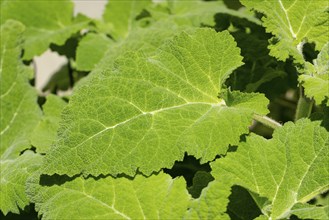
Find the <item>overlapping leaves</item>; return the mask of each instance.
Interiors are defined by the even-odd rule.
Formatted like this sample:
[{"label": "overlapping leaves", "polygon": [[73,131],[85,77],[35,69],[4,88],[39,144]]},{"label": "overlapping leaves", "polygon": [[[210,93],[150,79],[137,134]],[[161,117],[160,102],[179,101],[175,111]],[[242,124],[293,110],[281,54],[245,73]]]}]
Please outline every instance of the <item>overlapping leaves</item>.
[{"label": "overlapping leaves", "polygon": [[19,208],[22,209],[30,202],[25,194],[25,181],[27,177],[37,169],[40,162],[40,157],[30,152],[26,152],[20,156],[22,151],[30,148],[29,138],[34,128],[41,118],[41,112],[36,101],[37,97],[36,92],[28,83],[29,72],[26,66],[25,68],[20,59],[22,39],[22,34],[25,28],[22,24],[15,21],[7,21],[1,28],[1,58],[0,69],[1,95],[0,99],[1,109],[1,116],[0,126],[1,130],[0,137],[1,140],[0,145],[0,180],[0,192],[1,196],[0,205],[0,210],[5,214],[9,212],[19,213]]},{"label": "overlapping leaves", "polygon": [[329,106],[328,98],[329,100],[329,41],[322,49],[318,55],[317,59],[314,60],[314,65],[307,63],[306,74],[300,75],[299,79],[303,86],[304,86],[306,95],[311,98],[314,98],[317,104],[321,104],[324,101]]},{"label": "overlapping leaves", "polygon": [[293,1],[287,0],[262,0],[258,1],[252,0],[243,0],[241,1],[248,9],[254,9],[266,15],[263,18],[263,24],[266,28],[268,32],[272,33],[276,37],[272,38],[272,43],[269,47],[271,51],[270,54],[280,60],[286,60],[290,55],[298,62],[303,63],[302,45],[306,42],[315,42],[317,51],[321,49],[328,40],[329,29],[328,28],[328,2],[319,0],[310,1],[298,0]]},{"label": "overlapping leaves", "polygon": [[[255,200],[264,215],[273,219],[281,219],[289,217],[293,213],[300,213],[304,215],[302,210],[308,205],[303,205],[321,192],[328,190],[329,186],[328,180],[329,170],[328,163],[329,141],[329,134],[324,128],[320,127],[318,122],[311,122],[303,118],[295,124],[291,123],[287,123],[282,128],[275,130],[272,140],[267,140],[262,137],[254,135],[247,139],[246,143],[241,143],[237,151],[229,154],[226,158],[218,160],[212,164],[213,171],[212,174],[215,178],[215,182],[211,183],[208,189],[205,189],[199,200],[193,202],[191,213],[198,213],[199,219],[211,219],[220,214],[217,210],[225,204],[218,205],[218,209],[210,209],[206,207],[208,201],[217,195],[219,200],[229,185],[239,185],[259,195],[254,195]],[[314,211],[313,216],[321,213]],[[310,204],[308,208],[317,208]],[[263,197],[267,198],[267,202]]]},{"label": "overlapping leaves", "polygon": [[74,179],[54,177],[43,177],[46,179],[41,179],[39,185],[39,178],[31,178],[28,187],[28,193],[35,204],[39,214],[43,214],[43,219],[70,219],[74,218],[83,219],[182,219],[186,211],[190,197],[186,189],[184,180],[182,178],[173,180],[169,175],[162,173],[149,177],[138,175],[134,179],[120,178],[114,178],[110,176],[98,178],[94,178],[90,177],[86,179],[82,177],[78,177]]},{"label": "overlapping leaves", "polygon": [[79,16],[73,19],[73,2],[68,0],[54,1],[43,1],[33,0],[27,1],[13,0],[1,0],[1,24],[4,24],[5,21],[9,19],[14,19],[21,22],[26,26],[24,46],[23,46],[25,50],[23,58],[28,60],[33,58],[33,56],[42,54],[49,46],[52,43],[60,45],[64,44],[67,39],[73,34],[79,31],[88,25],[89,20],[82,16]]},{"label": "overlapping leaves", "polygon": [[[213,159],[216,155],[225,153],[229,144],[237,144],[241,134],[247,133],[254,111],[266,115],[267,100],[260,94],[250,94],[227,107],[224,101],[217,98],[222,84],[232,71],[241,64],[241,57],[233,39],[227,32],[217,33],[208,29],[199,29],[192,34],[182,33],[173,40],[166,43],[152,56],[146,57],[139,53],[128,53],[117,60],[111,69],[103,69],[98,73],[94,73],[93,77],[76,91],[64,113],[64,120],[58,140],[46,157],[44,172],[48,174],[66,174],[70,176],[80,173],[93,175],[126,173],[133,176],[137,169],[145,174],[149,174],[162,168],[172,166],[175,160],[181,160],[185,152],[195,156],[205,162]],[[249,99],[257,101],[255,106],[247,105]]]}]

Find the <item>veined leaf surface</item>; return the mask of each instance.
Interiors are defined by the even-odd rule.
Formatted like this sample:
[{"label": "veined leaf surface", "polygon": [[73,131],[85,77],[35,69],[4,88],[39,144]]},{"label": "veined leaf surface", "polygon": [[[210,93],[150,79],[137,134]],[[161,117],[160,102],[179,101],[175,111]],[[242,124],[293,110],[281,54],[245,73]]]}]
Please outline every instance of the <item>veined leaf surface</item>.
[{"label": "veined leaf surface", "polygon": [[[267,101],[265,97],[259,94],[251,94],[235,103],[230,107],[225,105],[225,101],[217,97],[221,89],[222,84],[232,71],[242,64],[238,49],[232,37],[226,32],[217,33],[209,29],[197,29],[194,33],[188,34],[184,32],[180,34],[171,41],[167,41],[153,56],[146,57],[141,53],[128,53],[118,58],[114,65],[94,74],[76,91],[63,115],[64,119],[57,142],[46,157],[44,172],[48,174],[66,174],[70,176],[80,173],[93,175],[108,174],[116,175],[120,173],[134,175],[137,169],[146,175],[165,167],[171,167],[175,160],[181,160],[185,152],[198,158],[202,158],[202,163],[211,160],[217,155],[225,153],[229,144],[238,144],[241,134],[247,133],[254,112],[267,115]],[[238,103],[248,102],[250,98],[258,102],[251,108],[244,104],[240,107]]]},{"label": "veined leaf surface", "polygon": [[120,178],[114,178],[110,176],[98,178],[97,179],[90,177],[86,179],[82,177],[77,177],[72,179],[66,178],[66,182],[61,182],[64,178],[48,177],[50,179],[41,180],[40,186],[38,176],[30,179],[28,185],[27,191],[30,196],[32,201],[36,204],[36,208],[45,220],[50,219],[148,219],[182,219],[186,211],[190,197],[185,187],[185,182],[183,178],[173,179],[167,174],[161,173],[147,177],[137,175],[134,179]]},{"label": "veined leaf surface", "polygon": [[299,76],[299,80],[302,84],[305,89],[305,94],[309,97],[314,99],[318,105],[322,103],[326,98],[326,104],[329,105],[329,100],[328,102],[329,96],[329,41],[322,49],[318,55],[317,59],[314,60],[314,65],[307,63],[307,73]]},{"label": "veined leaf surface", "polygon": [[268,32],[274,34],[275,38],[272,39],[272,43],[269,47],[271,51],[270,54],[280,60],[285,61],[290,55],[298,62],[303,63],[303,56],[301,50],[303,42],[314,42],[317,50],[321,50],[323,46],[328,40],[329,29],[328,28],[329,22],[328,18],[329,14],[328,10],[329,6],[328,1],[316,0],[304,1],[306,0],[241,0],[241,3],[250,9],[254,9],[266,15],[263,18],[263,24]]},{"label": "veined leaf surface", "polygon": [[42,159],[41,155],[36,154],[31,151],[26,151],[20,156],[14,159],[0,160],[0,211],[6,215],[9,212],[16,213],[20,213],[20,209],[23,210],[30,202],[25,191],[26,181],[35,171],[39,169],[42,163]]},{"label": "veined leaf surface", "polygon": [[[268,140],[262,137],[254,135],[247,139],[246,143],[241,143],[236,153],[229,153],[226,158],[218,160],[212,164],[214,178],[225,185],[240,185],[253,192],[258,194],[262,197],[265,197],[270,201],[261,207],[262,212],[273,219],[281,219],[289,217],[293,213],[292,209],[297,204],[304,204],[320,193],[329,189],[329,183],[328,179],[329,171],[328,161],[329,149],[329,133],[316,122],[311,122],[307,119],[303,119],[294,124],[290,122],[275,131],[272,139]],[[207,200],[208,195],[205,191],[200,197]],[[215,184],[213,182],[209,188]],[[206,189],[213,191],[216,189]]]},{"label": "veined leaf surface", "polygon": [[0,87],[0,107],[1,105],[0,126],[1,130],[0,137],[0,192],[1,196],[0,203],[0,210],[6,215],[8,212],[19,213],[19,209],[22,209],[30,203],[25,193],[25,182],[27,177],[38,168],[41,160],[40,156],[36,155],[31,152],[25,152],[23,155],[19,156],[23,150],[30,148],[29,139],[34,128],[41,118],[41,112],[37,104],[37,95],[35,90],[29,85],[28,81],[29,73],[27,67],[24,67],[20,59],[22,40],[22,35],[24,30],[24,26],[18,22],[10,20],[1,26],[1,38]]}]

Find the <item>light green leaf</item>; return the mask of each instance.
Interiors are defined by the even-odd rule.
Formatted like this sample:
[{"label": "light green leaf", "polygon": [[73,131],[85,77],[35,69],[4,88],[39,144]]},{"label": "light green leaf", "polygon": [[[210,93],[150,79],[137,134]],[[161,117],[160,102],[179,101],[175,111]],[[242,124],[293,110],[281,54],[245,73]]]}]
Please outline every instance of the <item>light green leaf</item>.
[{"label": "light green leaf", "polygon": [[328,28],[328,8],[329,6],[328,1],[316,0],[312,1],[298,0],[293,1],[289,0],[241,0],[241,3],[250,9],[254,9],[265,14],[263,18],[263,24],[268,32],[272,33],[275,37],[271,41],[270,50],[270,54],[280,60],[285,61],[290,55],[297,61],[295,62],[303,63],[303,56],[300,47],[302,47],[304,41],[309,42],[314,42],[317,50],[320,50],[328,40],[329,29]]},{"label": "light green leaf", "polygon": [[126,38],[132,30],[136,27],[136,22],[137,24],[136,17],[153,1],[149,0],[142,0],[144,1],[136,0],[132,0],[128,1],[108,1],[103,16],[103,20],[110,25],[109,29],[112,36],[117,40]]},{"label": "light green leaf", "polygon": [[153,18],[158,21],[163,20],[172,21],[179,25],[194,26],[194,27],[209,26],[216,26],[215,17],[216,13],[229,14],[237,17],[244,18],[256,24],[260,24],[260,20],[253,16],[250,12],[241,10],[239,11],[229,9],[224,3],[223,1],[206,1],[198,0],[190,1],[172,0],[168,0],[159,5],[152,5],[147,8]]},{"label": "light green leaf", "polygon": [[185,219],[191,219],[210,220],[214,219],[219,220],[223,220],[230,219],[226,211],[229,200],[228,198],[231,192],[230,191],[231,187],[229,184],[225,183],[216,180],[209,183],[208,187],[204,188],[202,192],[200,198],[191,201],[189,208],[185,216]]},{"label": "light green leaf", "polygon": [[104,57],[100,62],[100,64],[96,66],[93,72],[101,71],[105,69],[112,68],[114,62],[116,58],[122,55],[128,51],[140,51],[147,56],[152,55],[163,43],[165,40],[172,39],[175,34],[180,32],[184,30],[187,31],[192,29],[190,28],[182,27],[172,22],[157,22],[157,23],[147,28],[137,28],[127,36],[127,38],[115,44],[111,44]]},{"label": "light green leaf", "polygon": [[321,104],[326,98],[326,104],[329,105],[328,98],[329,100],[329,41],[322,49],[318,55],[317,59],[313,60],[314,65],[307,63],[307,73],[299,76],[299,80],[305,89],[305,95],[311,98],[314,98],[317,104]]},{"label": "light green leaf", "polygon": [[258,114],[263,115],[265,115],[269,113],[269,111],[266,104],[265,106],[264,103],[264,95],[263,95],[259,93],[243,93],[236,91],[225,90],[221,93],[221,97],[224,99],[227,106],[242,109],[251,110]]},{"label": "light green leaf", "polygon": [[46,153],[54,141],[56,137],[58,128],[59,128],[60,116],[63,109],[66,105],[66,102],[59,97],[51,94],[47,96],[47,100],[43,107],[44,116],[34,130],[31,136],[31,143],[36,149],[38,153]]},{"label": "light green leaf", "polygon": [[24,28],[22,24],[11,20],[1,26],[1,51],[0,74],[0,79],[1,83],[0,90],[1,97],[0,98],[1,107],[0,134],[1,141],[0,146],[0,151],[1,159],[16,158],[20,153],[23,150],[30,147],[29,137],[41,116],[41,112],[37,104],[37,95],[35,90],[28,84],[29,76],[28,69],[22,63],[20,59],[22,38],[21,38]]},{"label": "light green leaf", "polygon": [[318,55],[317,59],[313,60],[316,72],[318,75],[322,75],[329,74],[329,42],[327,42],[323,47]]},{"label": "light green leaf", "polygon": [[326,204],[322,206],[319,206],[307,204],[298,204],[292,208],[292,213],[302,219],[306,219],[321,220],[329,219],[329,203]]},{"label": "light green leaf", "polygon": [[79,42],[79,46],[77,47],[76,56],[76,60],[77,70],[84,71],[91,71],[95,66],[102,58],[112,43],[113,43],[111,39],[101,34],[89,33]]},{"label": "light green leaf", "polygon": [[1,212],[5,215],[9,212],[16,213],[20,213],[20,209],[22,209],[29,204],[29,200],[25,192],[25,186],[27,178],[39,168],[41,164],[41,156],[30,151],[26,151],[20,156],[15,159],[0,160],[0,195],[0,208]]},{"label": "light green leaf", "polygon": [[55,177],[50,177],[44,180],[41,178],[39,186],[39,177],[31,178],[27,190],[38,211],[42,216],[44,220],[51,219],[130,219],[181,219],[186,211],[190,196],[187,192],[185,180],[181,178],[173,180],[169,175],[161,173],[147,177],[138,174],[134,179],[120,178],[114,178],[110,176],[97,178],[90,177],[86,179],[82,177],[78,177],[71,179],[66,178],[66,182],[63,178]]},{"label": "light green leaf", "polygon": [[[202,163],[213,160],[217,154],[224,154],[229,144],[238,144],[241,134],[247,133],[255,110],[244,107],[227,107],[224,101],[216,98],[223,82],[232,71],[242,63],[238,48],[228,32],[217,33],[209,29],[198,29],[192,34],[182,33],[170,41],[166,42],[154,56],[146,57],[140,53],[128,53],[117,60],[112,68],[101,69],[76,90],[63,114],[64,120],[57,143],[52,148],[46,157],[44,172],[48,174],[58,173],[71,176],[79,173],[96,175],[109,174],[116,175],[120,173],[134,175],[137,169],[146,175],[163,168],[167,168],[172,166],[175,160],[182,160],[184,153],[200,158]],[[252,94],[263,104],[257,106],[265,106],[269,103],[263,95]],[[240,104],[246,100],[239,100]]]},{"label": "light green leaf", "polygon": [[328,162],[329,154],[329,133],[316,122],[311,122],[307,119],[301,119],[295,124],[288,122],[282,127],[275,130],[272,139],[268,140],[262,137],[254,135],[247,139],[246,143],[241,143],[236,153],[231,153],[223,159],[218,160],[212,164],[213,171],[212,174],[216,180],[229,182],[233,185],[239,185],[258,194],[263,197],[267,197],[272,203],[266,210],[261,211],[273,219],[281,219],[289,217],[292,213],[293,206],[300,203],[303,204],[322,192],[329,189],[329,182],[328,178],[329,172]]},{"label": "light green leaf", "polygon": [[89,20],[85,18],[80,17],[76,19],[73,18],[73,2],[68,0],[54,1],[44,1],[32,0],[28,1],[12,0],[3,0],[1,3],[1,25],[8,19],[14,19],[19,21],[25,25],[26,27],[24,46],[24,59],[32,59],[34,55],[39,55],[45,51],[49,47],[50,43],[61,45],[73,34],[86,27]]}]

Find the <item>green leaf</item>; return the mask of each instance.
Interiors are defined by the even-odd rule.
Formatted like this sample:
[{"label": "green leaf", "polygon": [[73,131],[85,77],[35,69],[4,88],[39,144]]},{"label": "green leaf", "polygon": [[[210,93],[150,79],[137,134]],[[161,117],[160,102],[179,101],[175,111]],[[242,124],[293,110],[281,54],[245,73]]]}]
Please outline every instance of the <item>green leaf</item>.
[{"label": "green leaf", "polygon": [[145,7],[153,2],[150,0],[145,0],[141,1],[137,0],[131,0],[129,1],[109,1],[106,6],[103,16],[103,20],[110,25],[109,29],[112,36],[117,40],[126,38],[129,34],[137,25],[137,21],[136,17],[140,14]]},{"label": "green leaf", "polygon": [[[235,68],[241,65],[241,58],[233,38],[226,32],[217,33],[209,29],[198,29],[192,34],[182,33],[172,40],[165,43],[154,56],[146,57],[140,53],[129,53],[119,58],[111,68],[104,69],[100,68],[100,72],[96,72],[76,90],[63,114],[63,123],[57,143],[53,146],[46,158],[44,172],[48,174],[66,174],[70,176],[80,173],[93,175],[108,174],[116,175],[120,173],[134,175],[137,169],[146,175],[163,168],[167,168],[172,166],[175,160],[182,160],[185,152],[201,159],[201,163],[214,159],[217,154],[224,154],[229,144],[238,144],[241,134],[247,133],[255,110],[242,105],[242,109],[238,106],[228,107],[217,96],[223,82]],[[245,98],[256,98],[262,107],[268,104],[267,100],[263,95],[253,94]],[[241,99],[238,103],[248,102]]]},{"label": "green leaf", "polygon": [[239,185],[263,197],[267,197],[271,202],[270,206],[262,212],[273,219],[280,219],[289,217],[292,213],[292,208],[297,204],[303,204],[322,192],[329,189],[329,183],[328,179],[329,169],[327,165],[329,154],[329,133],[316,122],[311,122],[307,119],[301,119],[295,124],[288,122],[282,127],[275,130],[272,139],[268,140],[262,137],[254,135],[247,139],[246,143],[241,143],[236,153],[231,153],[223,159],[218,160],[212,164],[213,171],[212,174],[217,181],[222,181],[229,182],[233,185]]},{"label": "green leaf", "polygon": [[300,218],[305,219],[312,219],[317,220],[317,219],[321,220],[325,219],[329,219],[329,202],[326,202],[328,203],[322,206],[321,206],[306,204],[298,204],[292,208],[292,213]]},{"label": "green leaf", "polygon": [[275,37],[273,38],[269,47],[271,51],[270,54],[280,60],[285,61],[290,55],[297,61],[295,62],[303,63],[303,56],[301,51],[300,51],[304,41],[309,42],[315,42],[317,50],[320,50],[327,41],[329,32],[328,25],[328,2],[326,1],[313,1],[297,0],[293,1],[289,0],[242,0],[240,2],[250,9],[254,9],[266,15],[263,18],[263,24],[268,32],[272,33]]},{"label": "green leaf", "polygon": [[230,202],[229,203],[227,207],[227,213],[230,215],[231,219],[240,220],[247,220],[254,219],[260,215],[262,214],[260,210],[257,206],[253,199],[248,191],[243,188],[239,186],[233,186],[231,191],[232,191],[231,195],[229,197]]},{"label": "green leaf", "polygon": [[101,34],[89,33],[79,42],[79,45],[76,52],[76,60],[77,70],[84,71],[89,71],[93,69],[94,69],[95,65],[100,61],[109,47],[113,42],[109,38],[104,35]]},{"label": "green leaf", "polygon": [[192,200],[190,203],[189,209],[185,215],[185,219],[198,219],[202,220],[213,219],[223,220],[230,219],[229,215],[226,212],[226,208],[229,201],[228,196],[229,198],[231,186],[228,184],[216,180],[209,183],[208,187],[204,188],[202,192],[200,198]]},{"label": "green leaf", "polygon": [[99,65],[95,66],[94,72],[101,71],[105,69],[112,68],[113,63],[117,57],[121,56],[128,51],[139,51],[147,56],[153,54],[155,50],[159,48],[165,40],[172,39],[175,33],[179,33],[183,30],[187,31],[191,29],[191,28],[182,27],[172,22],[156,22],[155,24],[147,28],[137,28],[132,32],[123,40],[117,43],[109,45],[109,48],[104,56],[104,59],[101,60]]},{"label": "green leaf", "polygon": [[[235,16],[246,19],[256,24],[260,24],[260,21],[251,14],[246,11],[237,11],[229,9],[222,1],[204,1],[200,0],[188,1],[173,0],[169,0],[164,2],[160,7],[148,7],[147,9],[151,14],[154,19],[158,21],[163,20],[172,21],[179,25],[199,27],[206,26],[215,26],[216,23],[215,16],[218,13],[227,14]],[[161,10],[158,9],[161,8]]]},{"label": "green leaf", "polygon": [[193,178],[193,182],[192,186],[188,188],[189,193],[191,194],[193,198],[197,198],[200,196],[202,189],[206,187],[207,186],[209,182],[213,181],[214,179],[209,172],[203,171],[199,171],[197,172],[196,172]]},{"label": "green leaf", "polygon": [[64,179],[57,176],[40,179],[41,185],[39,185],[39,176],[31,178],[27,188],[27,191],[32,201],[36,204],[36,208],[45,220],[50,219],[181,219],[186,211],[190,197],[186,189],[186,184],[183,178],[173,179],[167,174],[160,173],[160,174],[147,177],[140,175],[135,176],[134,179],[120,178],[114,178],[110,176],[98,178],[90,177],[86,179],[82,177],[78,177],[71,179]]},{"label": "green leaf", "polygon": [[51,43],[63,45],[68,38],[73,34],[79,31],[87,26],[89,20],[81,16],[74,19],[73,16],[73,2],[68,0],[52,1],[43,1],[33,0],[29,1],[9,0],[3,0],[1,3],[1,25],[8,19],[14,19],[23,23],[26,27],[24,46],[24,59],[28,60],[32,59],[34,55],[39,55],[47,49]]},{"label": "green leaf", "polygon": [[225,90],[221,93],[221,97],[224,99],[227,106],[236,108],[249,110],[253,111],[253,112],[261,115],[265,115],[269,112],[267,108],[267,105],[264,105],[264,97],[262,94],[252,93],[243,93],[236,91]]},{"label": "green leaf", "polygon": [[46,153],[54,141],[56,137],[58,128],[59,128],[60,116],[63,109],[66,105],[66,102],[59,97],[51,94],[47,96],[47,100],[43,107],[44,116],[34,130],[31,136],[31,143],[36,149],[38,153]]},{"label": "green leaf", "polygon": [[23,24],[11,20],[1,26],[1,52],[0,75],[1,86],[0,89],[1,93],[0,102],[1,106],[0,135],[1,139],[0,150],[1,159],[16,158],[20,153],[23,150],[30,147],[29,138],[34,128],[40,120],[41,112],[37,104],[37,95],[35,90],[28,84],[29,76],[29,69],[23,65],[20,59],[22,38],[21,38],[24,28]]},{"label": "green leaf", "polygon": [[307,63],[308,68],[305,74],[299,76],[299,80],[305,89],[305,95],[311,98],[313,97],[318,105],[322,103],[326,98],[326,105],[329,105],[328,98],[329,100],[329,41],[322,49],[318,55],[317,59],[313,60],[314,65]]},{"label": "green leaf", "polygon": [[20,213],[20,209],[22,209],[29,204],[29,200],[25,192],[25,185],[27,178],[39,168],[41,164],[41,156],[30,151],[26,151],[20,156],[15,159],[7,160],[1,160],[0,163],[0,195],[0,208],[1,212],[5,215],[9,212],[16,213]]}]

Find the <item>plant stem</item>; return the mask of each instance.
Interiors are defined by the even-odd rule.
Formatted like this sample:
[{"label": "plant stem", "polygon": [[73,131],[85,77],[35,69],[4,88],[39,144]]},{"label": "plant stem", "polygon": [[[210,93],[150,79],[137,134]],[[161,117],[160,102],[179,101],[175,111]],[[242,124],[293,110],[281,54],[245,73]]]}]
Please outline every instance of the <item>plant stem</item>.
[{"label": "plant stem", "polygon": [[305,117],[309,117],[311,113],[314,102],[313,100],[308,98],[304,95],[303,89],[300,85],[300,91],[299,98],[296,111],[295,117],[295,121],[296,121],[300,119]]},{"label": "plant stem", "polygon": [[273,129],[273,130],[277,128],[282,127],[282,125],[278,122],[266,116],[262,116],[257,114],[254,114],[253,119],[259,122],[268,127]]}]

